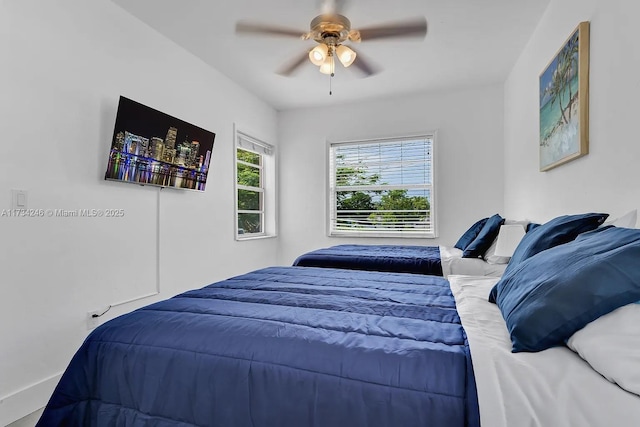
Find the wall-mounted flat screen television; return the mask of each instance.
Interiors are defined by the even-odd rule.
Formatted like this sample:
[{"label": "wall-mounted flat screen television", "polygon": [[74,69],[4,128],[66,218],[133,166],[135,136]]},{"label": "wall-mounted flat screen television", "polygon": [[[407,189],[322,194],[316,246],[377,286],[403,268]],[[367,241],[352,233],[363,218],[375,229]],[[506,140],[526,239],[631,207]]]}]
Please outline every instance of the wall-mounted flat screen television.
[{"label": "wall-mounted flat screen television", "polygon": [[201,191],[205,190],[215,137],[215,133],[206,130],[122,96],[119,102],[105,179],[139,184]]}]

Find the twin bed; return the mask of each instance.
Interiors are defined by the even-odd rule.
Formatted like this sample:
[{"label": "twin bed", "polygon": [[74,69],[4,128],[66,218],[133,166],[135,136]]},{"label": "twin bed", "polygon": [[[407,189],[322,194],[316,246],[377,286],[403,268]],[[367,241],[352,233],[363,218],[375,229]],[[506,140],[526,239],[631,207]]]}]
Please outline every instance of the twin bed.
[{"label": "twin bed", "polygon": [[[435,274],[414,274],[301,265],[310,260],[317,263],[316,254],[296,266],[267,268],[225,280],[134,311],[100,326],[87,338],[70,363],[37,426],[79,425],[230,426],[505,426],[632,426],[640,417],[640,397],[606,380],[573,351],[561,346],[537,353],[512,353],[510,334],[497,306],[486,299],[500,277],[476,277],[453,274],[451,267],[459,253],[440,247],[438,253],[446,278]],[[387,252],[384,267],[389,267]]]},{"label": "twin bed", "polygon": [[629,392],[609,381],[590,366],[585,360],[565,346],[556,346],[537,353],[525,352],[513,353],[509,332],[497,306],[487,301],[487,295],[500,278],[490,277],[451,276],[449,280],[455,297],[458,312],[469,340],[479,401],[482,426],[497,427],[529,426],[534,427],[628,427],[637,426],[640,419],[640,396]]},{"label": "twin bed", "polygon": [[344,244],[316,250],[301,255],[294,261],[293,266],[334,268],[420,274],[426,274],[439,276],[443,275],[440,250],[438,246],[383,245],[364,245]]},{"label": "twin bed", "polygon": [[112,320],[94,331],[74,357],[38,425],[281,426],[479,426],[477,398],[467,340],[447,280],[435,276],[303,267],[272,267],[229,279],[207,287],[185,293]]},{"label": "twin bed", "polygon": [[294,262],[293,266],[335,268],[361,270],[396,272],[442,276],[447,277],[451,274],[485,276],[501,276],[507,264],[492,264],[481,258],[463,258],[463,252],[460,248],[444,246],[380,245],[361,245],[345,244],[320,249],[308,252],[298,257]]}]

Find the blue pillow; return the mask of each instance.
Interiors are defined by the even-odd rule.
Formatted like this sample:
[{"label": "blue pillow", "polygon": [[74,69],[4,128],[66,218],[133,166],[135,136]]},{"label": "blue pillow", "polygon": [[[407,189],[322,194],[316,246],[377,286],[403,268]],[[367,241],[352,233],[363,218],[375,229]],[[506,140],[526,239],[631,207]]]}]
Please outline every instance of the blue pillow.
[{"label": "blue pillow", "polygon": [[566,215],[555,218],[542,225],[536,227],[527,232],[514,252],[504,273],[506,273],[513,269],[517,264],[538,253],[547,249],[572,241],[580,234],[594,229],[603,223],[609,214],[597,213],[586,213],[588,214]]},{"label": "blue pillow", "polygon": [[483,218],[478,221],[471,226],[460,238],[454,246],[456,248],[460,249],[464,251],[467,247],[478,235],[489,218]]},{"label": "blue pillow", "polygon": [[536,223],[529,223],[526,228],[526,232],[528,232],[540,226],[542,224]]},{"label": "blue pillow", "polygon": [[504,220],[499,214],[495,214],[487,220],[478,235],[465,249],[462,256],[464,258],[475,258],[482,257],[492,244],[498,234],[500,227],[504,222]]},{"label": "blue pillow", "polygon": [[493,288],[490,296],[498,305],[506,322],[512,340],[513,352],[528,351],[540,351],[562,343],[572,335],[592,321],[622,306],[638,301],[640,297],[640,230],[614,227],[606,227],[582,234],[573,241],[541,252],[520,263],[502,278]]}]

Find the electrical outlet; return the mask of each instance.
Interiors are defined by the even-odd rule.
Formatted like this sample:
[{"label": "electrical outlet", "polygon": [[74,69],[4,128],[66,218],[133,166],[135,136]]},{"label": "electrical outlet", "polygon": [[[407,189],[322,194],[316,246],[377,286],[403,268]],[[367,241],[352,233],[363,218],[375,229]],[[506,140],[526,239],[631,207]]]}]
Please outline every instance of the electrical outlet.
[{"label": "electrical outlet", "polygon": [[[99,315],[104,311],[97,310],[95,311],[91,311],[87,313],[87,329],[90,330],[95,329],[100,323],[100,317],[97,317],[97,315]],[[96,315],[96,316],[95,318],[94,315]]]}]

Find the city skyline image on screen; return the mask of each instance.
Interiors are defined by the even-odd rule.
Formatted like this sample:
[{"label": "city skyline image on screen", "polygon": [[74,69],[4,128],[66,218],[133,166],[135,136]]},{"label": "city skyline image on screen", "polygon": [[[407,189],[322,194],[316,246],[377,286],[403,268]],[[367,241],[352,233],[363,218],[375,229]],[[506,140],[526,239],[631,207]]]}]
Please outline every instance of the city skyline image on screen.
[{"label": "city skyline image on screen", "polygon": [[114,130],[105,179],[110,180],[172,188],[187,189],[201,191],[205,190],[215,137],[215,133],[206,130],[122,96],[119,101]]}]

